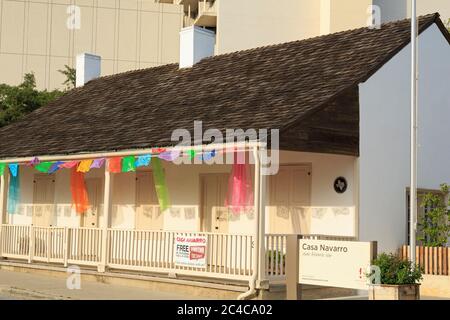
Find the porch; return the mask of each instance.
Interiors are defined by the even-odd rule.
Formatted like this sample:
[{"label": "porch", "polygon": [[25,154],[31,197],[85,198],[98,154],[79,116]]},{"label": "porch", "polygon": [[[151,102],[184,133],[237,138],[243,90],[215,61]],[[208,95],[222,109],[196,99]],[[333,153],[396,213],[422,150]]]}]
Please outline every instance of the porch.
[{"label": "porch", "polygon": [[[258,195],[258,183],[253,182],[255,202],[250,211],[244,214],[232,215],[224,205],[227,181],[231,170],[231,165],[175,165],[170,162],[162,162],[171,198],[171,208],[164,211],[160,209],[151,173],[151,167],[139,168],[133,172],[111,173],[104,168],[90,170],[85,176],[90,202],[88,210],[82,216],[76,213],[70,201],[70,181],[69,170],[60,170],[52,174],[43,174],[30,167],[23,167],[21,177],[22,193],[17,212],[8,214],[0,229],[0,258],[32,264],[47,264],[67,267],[73,265],[88,268],[96,268],[101,272],[112,270],[146,273],[167,277],[186,277],[203,281],[240,282],[250,282],[261,272],[260,280],[272,283],[283,283],[285,279],[286,234],[305,232],[304,236],[325,239],[341,239],[354,238],[356,234],[356,213],[353,196],[354,186],[350,183],[346,194],[337,194],[333,188],[334,178],[343,173],[352,182],[355,157],[297,152],[280,152],[280,170],[277,175],[262,180],[266,183],[264,196],[266,203],[260,207]],[[183,266],[176,263],[176,237],[197,237],[206,239],[207,246],[204,266]],[[251,165],[253,179],[261,176],[257,165]],[[259,210],[263,219],[261,226],[256,214]],[[261,235],[264,239],[259,247],[258,240]]]}]

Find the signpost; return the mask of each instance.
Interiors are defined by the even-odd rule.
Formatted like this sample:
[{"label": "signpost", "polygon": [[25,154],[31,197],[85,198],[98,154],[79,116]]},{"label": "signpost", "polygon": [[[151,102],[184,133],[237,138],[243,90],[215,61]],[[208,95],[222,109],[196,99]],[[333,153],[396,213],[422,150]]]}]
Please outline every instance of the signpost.
[{"label": "signpost", "polygon": [[301,285],[305,284],[309,285],[368,290],[368,282],[366,276],[370,266],[377,253],[377,242],[339,241],[304,239],[299,239],[298,235],[288,236],[287,242],[286,263],[286,280],[287,286],[286,291],[288,300],[297,300],[301,299]]},{"label": "signpost", "polygon": [[188,236],[180,234],[176,236],[175,247],[175,265],[180,266],[187,267],[206,268],[207,243],[207,236]]},{"label": "signpost", "polygon": [[376,245],[372,242],[342,241],[314,240],[301,239],[299,245],[299,283],[320,286],[339,287],[343,288],[368,290],[366,273],[371,264],[374,256],[373,252]]}]

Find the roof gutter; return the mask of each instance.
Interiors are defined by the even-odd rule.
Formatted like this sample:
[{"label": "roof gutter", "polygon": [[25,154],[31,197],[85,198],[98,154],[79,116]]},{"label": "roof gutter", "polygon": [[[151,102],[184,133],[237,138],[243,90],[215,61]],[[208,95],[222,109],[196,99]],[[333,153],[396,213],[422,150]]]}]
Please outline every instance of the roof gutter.
[{"label": "roof gutter", "polygon": [[[36,156],[41,161],[63,161],[78,160],[94,158],[122,157],[129,156],[134,156],[150,154],[159,154],[153,150],[156,148],[146,148],[144,149],[133,149],[129,150],[105,152],[91,153],[81,153],[69,155],[50,155]],[[198,151],[205,151],[219,149],[224,149],[233,148],[247,150],[245,149],[256,147],[266,147],[267,143],[258,141],[252,141],[248,142],[222,143],[217,143],[189,146],[185,146],[165,147],[165,151],[187,151],[191,150]],[[0,163],[24,163],[32,161],[35,157],[19,157],[17,158],[9,158],[1,159]]]}]

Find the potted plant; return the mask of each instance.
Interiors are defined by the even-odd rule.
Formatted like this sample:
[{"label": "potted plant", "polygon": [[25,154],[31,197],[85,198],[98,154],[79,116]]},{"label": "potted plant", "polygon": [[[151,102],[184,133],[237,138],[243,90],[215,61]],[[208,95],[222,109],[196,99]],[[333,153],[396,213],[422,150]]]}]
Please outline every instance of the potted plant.
[{"label": "potted plant", "polygon": [[372,266],[379,270],[379,277],[375,277],[375,281],[380,283],[372,283],[369,287],[369,300],[420,300],[420,282],[422,279],[422,269],[418,266],[413,266],[410,261],[401,259],[401,258],[393,254],[382,253],[372,262]]}]

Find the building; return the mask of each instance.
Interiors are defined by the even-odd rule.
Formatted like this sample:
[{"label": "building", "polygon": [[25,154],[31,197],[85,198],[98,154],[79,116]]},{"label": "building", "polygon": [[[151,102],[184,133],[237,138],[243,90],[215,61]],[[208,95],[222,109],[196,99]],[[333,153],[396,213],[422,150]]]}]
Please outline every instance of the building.
[{"label": "building", "polygon": [[44,0],[0,0],[0,83],[19,84],[25,72],[35,72],[38,88],[62,88],[65,77],[57,71],[63,69],[65,65],[75,67],[75,55],[81,52],[90,52],[102,56],[102,74],[107,75],[134,69],[145,68],[178,61],[178,35],[182,21],[182,14],[179,6],[167,4],[158,4],[153,0],[60,0],[56,1]]},{"label": "building", "polygon": [[[102,56],[102,76],[125,71],[178,62],[179,40],[178,34],[182,27],[194,25],[208,28],[216,32],[216,54],[220,54],[267,45],[303,39],[366,26],[370,23],[372,14],[371,5],[380,5],[382,22],[407,18],[410,11],[407,0],[212,0],[63,0],[57,1],[41,0],[0,0],[0,83],[19,84],[25,72],[35,72],[38,88],[61,88],[65,77],[57,71],[68,65],[74,68],[76,53],[88,52]],[[450,6],[446,0],[418,0],[418,14],[441,13],[444,21],[450,18]]]},{"label": "building", "polygon": [[[380,30],[364,28],[309,39],[203,58],[197,53],[214,53],[214,33],[193,26],[181,33],[181,49],[184,65],[172,64],[94,79],[11,125],[1,128],[0,164],[3,168],[0,191],[1,257],[37,263],[72,264],[98,267],[99,273],[109,269],[149,272],[159,277],[176,276],[207,282],[248,281],[249,295],[275,281],[284,279],[284,255],[286,235],[294,233],[336,239],[378,240],[379,251],[395,251],[407,241],[407,194],[409,182],[409,136],[410,20],[384,24]],[[438,124],[450,117],[450,101],[446,79],[450,71],[450,35],[437,14],[420,17],[421,78],[419,91],[420,115],[419,188],[437,190],[441,182],[450,180],[449,151],[443,147],[450,132],[449,126]],[[231,145],[214,139],[230,129],[279,129],[279,146],[274,132],[270,131],[269,139],[259,136]],[[203,243],[196,248],[195,257],[179,261],[177,242],[192,237]],[[246,169],[233,164],[208,161],[246,152],[255,161]],[[236,191],[235,181],[246,188],[236,190],[248,195],[238,205],[246,210],[234,213],[229,196]],[[138,156],[151,157],[151,161],[136,169],[135,162]],[[178,144],[178,137],[192,136],[194,145]],[[202,121],[203,130],[197,136],[194,121]],[[263,174],[274,165],[280,168],[269,175]],[[271,150],[270,163],[265,158],[265,150]]]}]

